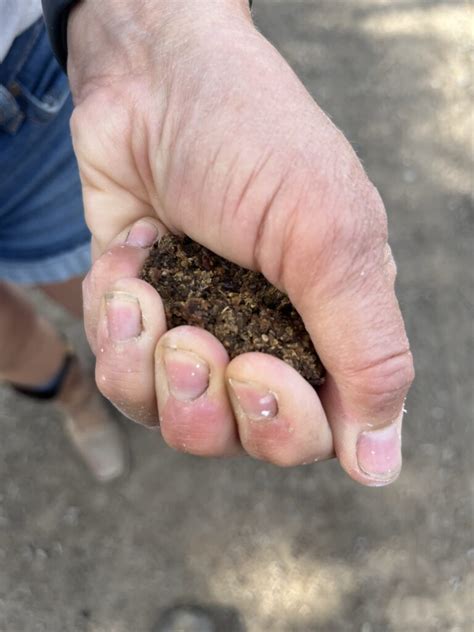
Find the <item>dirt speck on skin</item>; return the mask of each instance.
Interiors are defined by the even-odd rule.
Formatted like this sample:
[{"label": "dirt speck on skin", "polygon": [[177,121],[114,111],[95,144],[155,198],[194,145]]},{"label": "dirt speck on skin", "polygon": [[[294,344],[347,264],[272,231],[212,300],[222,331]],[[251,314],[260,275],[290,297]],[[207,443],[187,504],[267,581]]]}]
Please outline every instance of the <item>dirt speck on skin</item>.
[{"label": "dirt speck on skin", "polygon": [[315,388],[324,382],[324,369],[301,319],[287,296],[269,283],[262,274],[239,267],[188,238],[167,235],[154,245],[142,271],[141,278],[148,282],[159,292],[164,304],[168,327],[191,325],[204,328],[220,340],[232,358],[242,353],[253,351],[268,353],[283,360],[295,369]]}]

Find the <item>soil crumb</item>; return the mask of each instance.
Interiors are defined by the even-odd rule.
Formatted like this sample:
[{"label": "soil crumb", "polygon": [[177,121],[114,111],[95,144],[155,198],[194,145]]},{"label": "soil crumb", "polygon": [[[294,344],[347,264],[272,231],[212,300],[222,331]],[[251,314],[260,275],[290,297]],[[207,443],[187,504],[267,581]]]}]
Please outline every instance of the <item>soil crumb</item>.
[{"label": "soil crumb", "polygon": [[286,295],[270,284],[262,274],[247,270],[219,256],[188,238],[167,235],[154,245],[143,267],[141,278],[151,284],[159,293],[163,301],[168,327],[191,325],[206,329],[220,340],[232,358],[242,353],[253,351],[263,352],[276,356],[294,368],[315,388],[324,382],[324,369],[301,319]]}]

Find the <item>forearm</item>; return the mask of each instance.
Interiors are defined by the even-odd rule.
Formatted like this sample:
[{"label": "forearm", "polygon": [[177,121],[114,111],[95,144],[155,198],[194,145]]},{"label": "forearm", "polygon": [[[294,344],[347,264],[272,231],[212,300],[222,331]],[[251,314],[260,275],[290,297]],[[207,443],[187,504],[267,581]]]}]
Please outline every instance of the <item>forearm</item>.
[{"label": "forearm", "polygon": [[249,0],[177,0],[171,3],[167,0],[148,0],[138,3],[134,0],[106,0],[99,3],[88,0],[82,0],[71,11],[68,23],[68,72],[75,99],[82,100],[82,92],[87,86],[105,78],[109,79],[132,73],[137,74],[155,64],[160,57],[170,55],[170,51],[186,51],[190,38],[202,37],[203,42],[212,40],[209,36],[213,31],[232,30],[232,25],[243,20],[250,21]]}]

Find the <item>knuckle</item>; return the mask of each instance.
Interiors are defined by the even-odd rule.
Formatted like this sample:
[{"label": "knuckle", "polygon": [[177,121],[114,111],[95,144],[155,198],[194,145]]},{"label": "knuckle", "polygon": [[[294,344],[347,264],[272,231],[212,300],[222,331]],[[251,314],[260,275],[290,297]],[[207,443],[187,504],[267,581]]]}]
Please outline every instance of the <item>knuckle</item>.
[{"label": "knuckle", "polygon": [[371,410],[383,411],[392,409],[397,412],[415,378],[414,366],[410,350],[403,351],[377,361],[359,371],[351,377],[352,387],[369,406]]}]

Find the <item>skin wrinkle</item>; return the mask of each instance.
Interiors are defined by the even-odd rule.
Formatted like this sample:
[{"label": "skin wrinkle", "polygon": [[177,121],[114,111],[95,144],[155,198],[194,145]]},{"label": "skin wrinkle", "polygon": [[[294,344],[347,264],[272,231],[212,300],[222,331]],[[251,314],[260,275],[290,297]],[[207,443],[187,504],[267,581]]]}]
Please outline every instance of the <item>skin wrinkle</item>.
[{"label": "skin wrinkle", "polygon": [[[183,150],[182,143],[183,131],[186,127],[196,103],[196,97],[187,90],[186,97],[179,107],[174,107],[174,90],[180,86],[185,77],[179,77],[169,88],[169,101],[165,113],[161,146],[158,144],[158,153],[165,154],[164,165],[168,164],[168,168],[164,170],[165,177],[161,179],[163,183],[165,193],[162,197],[167,203],[164,209],[167,217],[167,225],[175,232],[183,233],[183,217],[187,207],[182,201],[189,177],[193,166],[192,161],[196,152]],[[181,112],[179,117],[174,117],[174,112]],[[155,175],[155,182],[160,182],[160,178]],[[197,147],[196,151],[198,156],[201,148]],[[152,164],[156,166],[156,161]]]},{"label": "skin wrinkle", "polygon": [[[205,200],[206,198],[205,192],[212,175],[215,179],[215,173],[213,173],[215,167],[219,162],[219,157],[222,152],[222,147],[219,143],[211,156],[206,162],[207,162],[202,178],[201,190],[198,196],[199,201],[198,208],[205,208],[206,204]],[[220,181],[216,183],[212,182],[210,188],[212,190],[216,184],[220,185]],[[203,215],[201,213],[201,218]]]},{"label": "skin wrinkle", "polygon": [[[391,354],[385,354],[359,367],[350,369],[346,366],[344,370],[348,382],[360,381],[369,384],[374,382],[371,376],[376,375],[378,379],[383,380],[383,389],[375,389],[369,393],[376,396],[385,393],[392,395],[396,392],[404,391],[414,378],[414,371],[408,368],[411,366],[412,354],[407,341],[405,348]],[[390,377],[397,373],[402,373],[404,378],[401,383],[397,383],[396,387],[391,391],[386,382],[390,382]]]},{"label": "skin wrinkle", "polygon": [[[255,170],[251,170],[248,176],[241,185],[239,195],[235,205],[230,215],[230,225],[232,227],[241,212],[244,217],[249,213],[242,210],[247,208],[245,202],[246,198],[252,189],[253,186],[257,186],[257,180],[260,175],[268,164],[271,158],[271,154],[263,155],[260,165],[257,166]],[[252,236],[253,244],[250,249],[253,253],[252,260],[252,269],[260,271],[259,263],[257,255],[259,229],[265,220],[265,217],[269,209],[267,205],[258,221],[258,226],[254,236]],[[223,217],[228,214],[223,213]],[[270,201],[274,198],[274,194]]]},{"label": "skin wrinkle", "polygon": [[159,190],[155,185],[153,181],[153,176],[150,161],[145,158],[149,155],[149,137],[146,124],[141,115],[140,109],[137,105],[135,99],[132,112],[134,130],[140,128],[140,133],[136,133],[131,134],[131,155],[135,170],[139,177],[143,188],[149,200],[151,200],[150,208],[156,211],[163,209],[163,204],[160,199]]},{"label": "skin wrinkle", "polygon": [[[278,175],[277,179],[273,184],[273,191],[263,205],[259,220],[256,229],[253,251],[253,260],[256,269],[262,272],[271,283],[280,288],[284,287],[281,272],[283,264],[284,252],[284,248],[279,244],[272,243],[271,247],[267,249],[267,253],[271,251],[272,255],[270,263],[265,262],[263,256],[266,236],[271,217],[275,210],[278,198],[284,188],[291,179],[290,176],[293,166],[291,163],[287,163],[285,170]],[[270,162],[271,154],[263,164],[257,175],[262,174],[264,169]],[[285,217],[288,217],[288,209],[292,207],[285,207]]]},{"label": "skin wrinkle", "polygon": [[[134,173],[139,177],[142,184],[142,190],[136,189],[132,191],[130,187],[126,187],[108,171],[107,174],[97,160],[93,163],[84,161],[80,161],[81,167],[81,181],[86,189],[97,192],[108,191],[110,184],[116,189],[122,192],[121,195],[128,197],[132,195],[145,207],[152,210],[152,206],[147,200],[146,194],[147,192],[146,187],[143,187],[143,180],[141,177],[141,171],[135,170]],[[82,126],[81,119],[86,119],[88,114],[84,109],[84,105],[76,107],[71,118],[71,126],[75,140],[74,145],[76,153],[80,160],[81,154],[88,149],[81,146],[81,135],[80,130]],[[136,164],[136,160],[132,150],[130,156],[132,162]],[[114,144],[114,136],[110,136],[110,141]],[[130,131],[131,124],[129,119],[127,126]],[[84,165],[90,168],[86,173]],[[127,118],[131,117],[128,113]]]},{"label": "skin wrinkle", "polygon": [[[226,230],[225,225],[225,212],[227,208],[229,208],[230,203],[229,199],[231,190],[235,184],[234,175],[237,166],[241,160],[241,156],[236,152],[229,164],[227,170],[227,183],[225,187],[219,214],[218,216],[220,221],[217,223],[220,227],[219,235],[220,243],[223,243],[223,234]],[[231,215],[235,217],[235,210]]]},{"label": "skin wrinkle", "polygon": [[[274,190],[267,202],[263,206],[258,223],[254,240],[253,257],[254,265],[258,266],[257,269],[261,270],[260,262],[261,260],[262,246],[270,220],[271,213],[274,211],[274,204],[284,185],[284,179],[282,178]],[[277,267],[281,269],[281,263],[282,253],[278,258],[279,262]],[[268,279],[272,281],[270,274]]]},{"label": "skin wrinkle", "polygon": [[[298,221],[305,206],[303,202],[308,192],[309,184],[309,179],[306,180],[306,184],[304,184],[304,179],[302,179],[302,184],[298,194],[293,196],[294,200],[293,205],[288,207],[290,209],[287,214],[288,220],[285,224],[285,228],[282,243],[283,243],[282,252],[292,252],[294,248],[300,248],[300,243],[295,236],[297,231]],[[276,278],[283,288],[291,288],[294,284],[288,281],[288,269],[290,258],[281,256],[279,264],[277,269]],[[297,294],[292,291],[289,299],[294,303],[299,304],[299,299]],[[312,262],[311,268],[319,269],[317,261]]]},{"label": "skin wrinkle", "polygon": [[[171,175],[174,171],[173,166],[173,160],[177,152],[176,148],[178,143],[181,128],[179,119],[177,125],[171,117],[174,117],[173,96],[174,83],[168,82],[168,95],[159,129],[155,129],[155,119],[152,117],[153,125],[153,129],[151,129],[151,123],[148,121],[148,136],[153,140],[149,144],[148,158],[153,175],[153,180],[156,186],[156,190],[161,200],[161,208],[163,211],[163,222],[166,217],[166,224],[168,228],[173,228],[173,223],[170,218],[171,213],[166,213],[166,208],[169,207],[173,210],[173,215],[178,214],[179,205],[170,202],[169,186],[172,181]],[[159,172],[160,174],[159,164],[163,170],[163,175],[160,179]]]},{"label": "skin wrinkle", "polygon": [[[205,144],[206,138],[204,132],[202,137],[198,134],[193,142],[193,149],[187,152],[178,146],[179,132],[175,132],[176,144],[175,150],[170,152],[171,158],[177,158],[181,164],[172,170],[183,175],[184,179],[196,167],[196,163],[190,161],[201,154],[202,150],[201,145]],[[203,200],[204,193],[209,176],[218,162],[218,158],[222,150],[222,145],[219,143],[210,158],[206,160],[205,170],[201,177],[200,192],[196,194],[197,199]],[[184,114],[181,119],[193,117],[193,111],[199,108],[199,95],[189,95],[188,99],[189,109],[187,107]],[[178,201],[173,206],[179,209],[181,205],[178,197]],[[206,205],[202,202],[198,207],[205,209]],[[183,153],[185,157],[186,163],[182,164],[182,157]],[[201,159],[198,164],[203,160]]]}]

